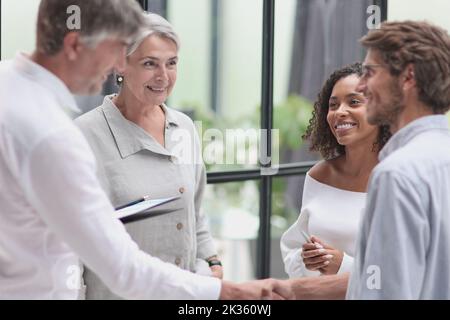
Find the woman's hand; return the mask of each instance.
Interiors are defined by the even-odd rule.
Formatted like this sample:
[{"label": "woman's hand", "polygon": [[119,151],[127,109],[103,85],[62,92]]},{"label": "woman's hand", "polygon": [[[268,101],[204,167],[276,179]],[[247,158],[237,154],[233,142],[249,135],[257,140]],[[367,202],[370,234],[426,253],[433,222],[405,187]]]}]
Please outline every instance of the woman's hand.
[{"label": "woman's hand", "polygon": [[211,276],[219,279],[223,279],[223,267],[218,265],[214,265],[210,267],[212,274]]},{"label": "woman's hand", "polygon": [[327,245],[323,241],[313,235],[311,238],[311,242],[305,243],[302,248],[302,256],[306,269],[313,271],[318,271],[322,274],[328,275],[337,273],[341,265],[343,258],[343,252],[335,249]]}]

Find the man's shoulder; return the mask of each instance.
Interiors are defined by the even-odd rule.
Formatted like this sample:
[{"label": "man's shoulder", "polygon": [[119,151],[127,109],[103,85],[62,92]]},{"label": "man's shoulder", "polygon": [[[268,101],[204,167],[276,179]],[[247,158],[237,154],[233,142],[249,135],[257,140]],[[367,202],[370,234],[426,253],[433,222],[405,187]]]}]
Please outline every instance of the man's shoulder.
[{"label": "man's shoulder", "polygon": [[373,172],[374,177],[388,174],[393,177],[397,176],[407,179],[412,182],[423,183],[429,180],[430,176],[432,176],[444,166],[450,165],[450,135],[443,132],[439,132],[429,131],[414,138],[406,144],[390,154],[379,163],[375,168]]},{"label": "man's shoulder", "polygon": [[2,60],[4,61],[0,61],[0,78],[2,78],[4,74],[10,72],[12,68],[12,60]]},{"label": "man's shoulder", "polygon": [[[46,92],[45,88],[27,79],[21,79],[19,75],[10,74],[14,77],[9,85],[0,89],[0,95],[2,98],[2,104],[1,109],[2,116],[0,121],[3,127],[19,143],[24,146],[31,146],[36,144],[51,132],[64,128],[70,127],[71,121],[61,108],[51,93]],[[0,80],[0,86],[4,83]]]},{"label": "man's shoulder", "polygon": [[17,107],[18,104],[22,102],[30,102],[34,101],[35,96],[32,92],[36,90],[37,84],[31,81],[15,70],[11,61],[0,62],[0,90],[2,101],[2,108],[6,109],[10,108],[16,111],[21,111]]}]

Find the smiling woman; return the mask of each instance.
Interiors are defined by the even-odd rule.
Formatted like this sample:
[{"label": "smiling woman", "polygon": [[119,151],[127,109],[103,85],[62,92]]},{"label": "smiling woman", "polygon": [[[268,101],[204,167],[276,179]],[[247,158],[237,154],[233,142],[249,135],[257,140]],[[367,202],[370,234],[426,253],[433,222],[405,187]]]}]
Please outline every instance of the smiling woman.
[{"label": "smiling woman", "polygon": [[[331,159],[346,153],[346,149],[345,145],[339,143],[327,119],[333,113],[337,106],[338,97],[332,94],[341,91],[347,92],[347,105],[356,103],[348,100],[350,98],[356,97],[358,101],[355,106],[362,106],[363,104],[364,108],[351,108],[346,110],[362,110],[365,114],[365,98],[361,93],[356,91],[356,87],[358,83],[357,79],[363,75],[363,69],[361,63],[355,63],[334,72],[325,83],[319,94],[314,106],[313,116],[304,138],[311,140],[311,150],[320,152],[324,159]],[[373,143],[377,144],[379,150],[385,144],[390,135],[389,130],[386,126],[380,126],[378,132],[378,136]],[[353,81],[349,80],[339,82],[342,78],[353,78]]]},{"label": "smiling woman", "polygon": [[334,87],[329,102],[329,108],[327,116],[327,121],[330,128],[338,143],[344,146],[348,146],[354,143],[359,143],[366,144],[366,139],[369,139],[369,143],[376,141],[378,133],[377,127],[368,124],[366,120],[365,98],[362,93],[355,90],[359,81],[358,75],[353,74],[339,80]]},{"label": "smiling woman", "polygon": [[[210,276],[222,278],[222,268],[208,227],[206,218],[200,210],[203,192],[206,182],[205,168],[201,159],[201,151],[199,139],[192,120],[185,115],[165,105],[165,101],[171,93],[177,78],[177,69],[179,41],[170,24],[163,18],[155,14],[147,13],[145,17],[145,30],[127,50],[127,63],[118,76],[120,91],[118,95],[106,96],[101,106],[81,116],[75,121],[85,135],[99,163],[98,177],[114,206],[118,206],[148,194],[152,198],[179,196],[179,200],[171,205],[169,214],[160,216],[126,225],[127,231],[143,251],[188,271]],[[92,271],[85,269],[84,278],[87,288],[86,295],[87,299],[113,299],[117,298]],[[180,131],[185,138],[180,140]]]},{"label": "smiling woman", "polygon": [[[363,68],[359,62],[334,72],[326,82],[320,93],[314,107],[314,112],[305,137],[311,140],[311,149],[320,152],[325,159],[314,166],[306,175],[301,212],[297,221],[286,231],[281,240],[281,248],[286,271],[290,277],[311,276],[323,274],[332,274],[348,272],[353,265],[354,247],[360,216],[363,210],[366,197],[366,190],[369,176],[373,168],[378,163],[377,154],[389,137],[388,127],[370,125],[366,119],[366,100],[362,93],[357,90]],[[304,234],[314,235],[306,240]]]}]

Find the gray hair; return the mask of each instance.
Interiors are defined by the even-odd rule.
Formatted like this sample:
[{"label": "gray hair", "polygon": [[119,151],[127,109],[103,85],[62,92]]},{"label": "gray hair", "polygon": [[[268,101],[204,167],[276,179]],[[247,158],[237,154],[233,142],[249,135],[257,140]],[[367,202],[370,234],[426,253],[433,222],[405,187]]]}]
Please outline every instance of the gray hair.
[{"label": "gray hair", "polygon": [[165,19],[159,15],[152,13],[148,12],[144,12],[143,17],[143,24],[139,34],[127,49],[127,56],[131,55],[147,37],[151,35],[155,35],[172,40],[176,44],[177,50],[179,50],[180,44],[178,36],[173,29],[172,25]]},{"label": "gray hair", "polygon": [[[72,31],[80,32],[81,41],[90,47],[94,47],[100,42],[106,39],[113,38],[121,38],[130,43],[134,41],[143,22],[142,15],[142,10],[136,0],[42,0],[39,7],[37,26],[37,48],[38,52],[48,55],[53,55],[60,51],[63,45],[63,41],[66,34]],[[69,28],[69,19],[71,15],[69,8],[73,8],[75,6],[79,8],[80,20],[79,29]]]}]

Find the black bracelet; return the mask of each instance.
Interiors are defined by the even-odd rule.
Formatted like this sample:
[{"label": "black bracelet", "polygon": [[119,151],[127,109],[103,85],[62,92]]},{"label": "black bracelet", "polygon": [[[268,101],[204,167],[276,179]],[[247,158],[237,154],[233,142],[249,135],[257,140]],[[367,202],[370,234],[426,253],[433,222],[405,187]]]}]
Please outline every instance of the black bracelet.
[{"label": "black bracelet", "polygon": [[220,260],[219,260],[213,259],[215,260],[209,260],[207,261],[209,266],[210,267],[218,265],[216,266],[222,266],[222,264]]}]

